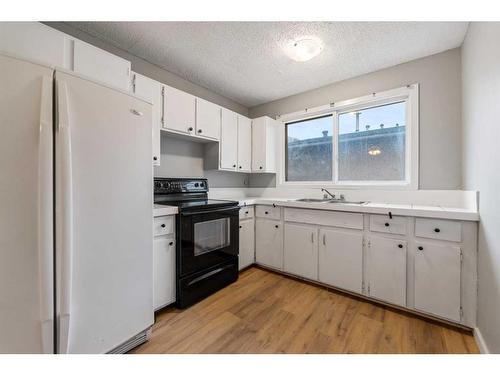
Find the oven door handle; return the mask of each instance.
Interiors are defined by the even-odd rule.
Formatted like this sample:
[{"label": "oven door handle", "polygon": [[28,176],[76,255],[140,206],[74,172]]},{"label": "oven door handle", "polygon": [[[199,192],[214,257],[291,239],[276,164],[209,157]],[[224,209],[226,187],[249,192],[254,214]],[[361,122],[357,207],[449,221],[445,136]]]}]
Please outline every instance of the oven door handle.
[{"label": "oven door handle", "polygon": [[181,212],[182,217],[183,216],[191,216],[201,214],[218,213],[222,213],[232,211],[236,211],[236,214],[238,214],[240,208],[237,205],[236,207],[222,208],[220,209],[204,210],[195,211]]},{"label": "oven door handle", "polygon": [[192,280],[188,283],[188,286],[190,286],[201,281],[205,279],[221,272],[228,268],[235,266],[233,264],[229,264],[211,271]]}]

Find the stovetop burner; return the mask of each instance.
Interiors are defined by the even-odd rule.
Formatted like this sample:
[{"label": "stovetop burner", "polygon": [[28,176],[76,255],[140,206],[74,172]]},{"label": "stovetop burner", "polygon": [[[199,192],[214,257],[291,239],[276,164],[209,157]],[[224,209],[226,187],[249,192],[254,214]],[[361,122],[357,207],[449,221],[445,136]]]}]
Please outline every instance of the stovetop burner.
[{"label": "stovetop burner", "polygon": [[230,207],[238,205],[238,201],[208,199],[208,183],[207,179],[201,178],[158,178],[154,178],[154,197],[155,204],[174,206],[178,207],[179,211],[213,209]]},{"label": "stovetop burner", "polygon": [[237,201],[221,200],[205,199],[200,200],[194,200],[172,201],[155,201],[155,204],[165,205],[172,206],[178,206],[179,211],[183,211],[193,209],[199,210],[204,209],[208,209],[223,208],[230,207],[239,205]]}]

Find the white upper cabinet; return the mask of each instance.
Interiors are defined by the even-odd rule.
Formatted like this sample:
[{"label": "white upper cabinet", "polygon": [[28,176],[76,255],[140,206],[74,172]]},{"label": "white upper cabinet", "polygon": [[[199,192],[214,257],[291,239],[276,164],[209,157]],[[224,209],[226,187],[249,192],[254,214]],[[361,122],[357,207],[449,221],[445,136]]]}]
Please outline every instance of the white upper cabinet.
[{"label": "white upper cabinet", "polygon": [[37,22],[0,22],[0,52],[7,53],[19,58],[33,61],[56,67],[70,68],[66,63],[66,46],[65,42],[66,38],[65,34],[59,32],[47,26]]},{"label": "white upper cabinet", "polygon": [[162,124],[165,129],[186,134],[195,134],[195,126],[196,118],[195,114],[196,108],[196,97],[192,95],[169,86],[163,86],[163,97]]},{"label": "white upper cabinet", "polygon": [[220,136],[221,116],[221,107],[205,100],[200,98],[196,98],[196,135],[200,137],[208,138],[216,140],[219,140]]},{"label": "white upper cabinet", "polygon": [[252,128],[251,121],[249,118],[239,115],[238,116],[238,131],[237,148],[238,171],[243,172],[251,172],[252,143]]},{"label": "white upper cabinet", "polygon": [[128,61],[89,44],[78,40],[74,40],[73,61],[73,70],[88,77],[125,91],[129,91],[130,85],[130,81],[131,63]]},{"label": "white upper cabinet", "polygon": [[325,229],[321,228],[319,234],[319,281],[340,288],[358,293],[362,293],[363,263],[363,232],[334,229]]},{"label": "white upper cabinet", "polygon": [[439,244],[427,242],[417,242],[415,252],[415,309],[422,311],[448,319],[456,321],[460,321],[460,297],[461,291],[460,287],[461,273],[461,252],[460,247],[447,244]]},{"label": "white upper cabinet", "polygon": [[315,226],[311,226],[285,223],[284,250],[284,271],[313,280],[318,280],[318,252],[317,235],[318,231]]},{"label": "white upper cabinet", "polygon": [[397,305],[406,306],[406,251],[407,245],[405,241],[390,238],[378,237],[372,236],[369,241],[368,262],[368,296]]},{"label": "white upper cabinet", "polygon": [[222,108],[221,123],[220,155],[220,168],[233,171],[237,170],[238,158],[238,115],[232,111]]},{"label": "white upper cabinet", "polygon": [[136,95],[145,99],[151,102],[153,106],[152,119],[153,123],[152,126],[152,146],[153,156],[152,154],[153,165],[158,166],[160,165],[160,137],[161,121],[160,123],[161,115],[161,83],[134,72],[132,74],[132,92]]},{"label": "white upper cabinet", "polygon": [[272,173],[276,173],[277,150],[278,128],[278,122],[266,116],[258,118],[252,120],[252,172]]}]

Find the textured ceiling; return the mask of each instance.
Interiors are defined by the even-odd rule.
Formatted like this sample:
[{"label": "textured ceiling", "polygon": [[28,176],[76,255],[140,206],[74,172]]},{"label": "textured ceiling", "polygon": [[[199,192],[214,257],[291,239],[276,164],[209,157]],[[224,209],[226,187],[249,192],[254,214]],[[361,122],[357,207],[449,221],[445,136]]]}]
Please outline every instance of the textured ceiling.
[{"label": "textured ceiling", "polygon": [[[467,29],[467,22],[70,22],[72,26],[95,36],[182,77],[248,107],[271,101],[356,76],[461,46]],[[319,37],[326,46],[321,54],[308,62],[294,62],[284,54],[283,47],[293,39],[308,36]]]}]

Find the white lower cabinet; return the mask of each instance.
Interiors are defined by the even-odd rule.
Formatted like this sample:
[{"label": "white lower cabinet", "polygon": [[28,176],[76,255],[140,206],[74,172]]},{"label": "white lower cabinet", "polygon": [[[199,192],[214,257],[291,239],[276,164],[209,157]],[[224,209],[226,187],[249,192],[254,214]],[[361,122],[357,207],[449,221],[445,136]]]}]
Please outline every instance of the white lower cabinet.
[{"label": "white lower cabinet", "polygon": [[407,245],[406,241],[391,238],[377,237],[374,236],[369,239],[367,259],[368,296],[397,305],[406,306],[406,259]]},{"label": "white lower cabinet", "polygon": [[254,263],[255,261],[254,223],[254,219],[246,219],[244,220],[240,220],[239,225],[239,270],[240,270]]},{"label": "white lower cabinet", "polygon": [[[172,226],[172,230],[167,230],[168,234],[156,235],[153,242],[153,277],[154,281],[153,290],[153,302],[155,311],[176,301],[175,273],[176,271],[175,262],[175,258],[176,248],[175,237]],[[155,223],[159,223],[160,227],[164,228],[168,228],[167,224],[162,221],[171,217],[165,216],[155,218]]]},{"label": "white lower cabinet", "polygon": [[415,296],[415,309],[455,321],[460,321],[461,290],[460,286],[461,274],[461,251],[460,247],[446,244],[438,244],[426,242],[416,242],[415,255],[415,282],[414,286]]},{"label": "white lower cabinet", "polygon": [[358,293],[362,293],[363,265],[363,232],[359,232],[337,229],[320,229],[319,234],[319,281],[329,285]]},{"label": "white lower cabinet", "polygon": [[283,229],[281,221],[257,218],[255,224],[256,237],[255,246],[256,262],[260,264],[282,270],[283,268]]},{"label": "white lower cabinet", "polygon": [[317,227],[313,226],[285,223],[284,232],[284,271],[313,280],[318,280],[318,245],[317,241],[318,233]]}]

